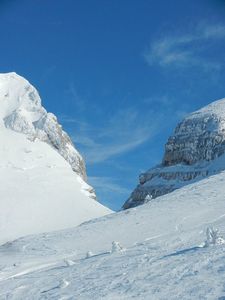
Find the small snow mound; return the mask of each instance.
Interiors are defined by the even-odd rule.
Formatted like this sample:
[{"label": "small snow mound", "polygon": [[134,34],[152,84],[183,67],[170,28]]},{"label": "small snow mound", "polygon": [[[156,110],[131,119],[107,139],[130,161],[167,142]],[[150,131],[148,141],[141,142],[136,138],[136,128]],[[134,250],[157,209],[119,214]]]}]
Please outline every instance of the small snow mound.
[{"label": "small snow mound", "polygon": [[208,227],[206,231],[206,240],[204,244],[204,247],[208,247],[214,245],[220,245],[225,244],[225,240],[219,235],[219,233],[218,229],[216,229]]},{"label": "small snow mound", "polygon": [[123,248],[119,242],[115,241],[114,242],[113,240],[112,245],[111,253],[120,252],[122,252],[126,249],[124,248]]},{"label": "small snow mound", "polygon": [[60,288],[64,289],[70,285],[70,282],[64,279],[63,278],[61,285],[60,283]]},{"label": "small snow mound", "polygon": [[65,259],[64,261],[68,267],[71,266],[72,266],[76,263],[74,261],[69,259]]},{"label": "small snow mound", "polygon": [[95,255],[90,251],[89,250],[86,254],[86,257],[87,259],[93,257]]}]

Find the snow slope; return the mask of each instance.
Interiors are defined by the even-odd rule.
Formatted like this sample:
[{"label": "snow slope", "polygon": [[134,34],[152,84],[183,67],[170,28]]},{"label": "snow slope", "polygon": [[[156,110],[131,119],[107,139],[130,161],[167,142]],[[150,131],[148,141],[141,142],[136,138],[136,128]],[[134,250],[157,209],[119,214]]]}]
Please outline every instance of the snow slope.
[{"label": "snow slope", "polygon": [[[144,205],[84,223],[78,227],[61,231],[26,237],[4,245],[0,247],[0,299],[94,299],[178,299],[225,299],[225,245],[212,245],[208,247],[203,247],[206,229],[212,226],[219,229],[221,233],[225,238],[225,208],[224,195],[225,171],[158,198]],[[110,252],[113,240],[118,242],[125,248],[120,252]]]},{"label": "snow slope", "polygon": [[[61,229],[77,225],[84,221],[112,212],[93,199],[95,195],[92,188],[84,181],[78,167],[76,172],[74,165],[61,152],[67,152],[72,161],[78,163],[81,157],[68,139],[66,134],[55,121],[55,117],[47,113],[41,105],[39,96],[34,88],[24,79],[13,73],[0,75],[0,175],[1,180],[0,189],[0,244],[25,235]],[[59,142],[58,148],[54,147]],[[68,141],[63,145],[64,140]],[[51,130],[51,135],[47,133]]]},{"label": "snow slope", "polygon": [[10,73],[0,74],[0,125],[1,125],[14,131],[25,134],[32,141],[38,139],[47,143],[59,153],[64,159],[68,161],[74,171],[78,174],[86,181],[86,173],[84,161],[74,146],[68,135],[63,131],[61,126],[58,122],[56,116],[51,113],[48,113],[41,104],[41,100],[37,91],[27,80],[13,72]]}]

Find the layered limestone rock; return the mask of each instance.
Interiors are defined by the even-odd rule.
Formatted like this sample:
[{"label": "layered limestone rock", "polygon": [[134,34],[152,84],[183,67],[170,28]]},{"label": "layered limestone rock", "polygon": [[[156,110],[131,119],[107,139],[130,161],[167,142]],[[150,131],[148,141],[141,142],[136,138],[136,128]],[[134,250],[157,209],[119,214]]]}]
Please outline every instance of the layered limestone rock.
[{"label": "layered limestone rock", "polygon": [[165,153],[160,165],[147,171],[139,176],[139,184],[128,199],[123,206],[124,209],[137,206],[157,197],[173,191],[178,188],[196,181],[225,169],[225,98],[214,102],[207,106],[189,115],[180,123],[176,126],[174,133],[168,140],[165,146]]}]

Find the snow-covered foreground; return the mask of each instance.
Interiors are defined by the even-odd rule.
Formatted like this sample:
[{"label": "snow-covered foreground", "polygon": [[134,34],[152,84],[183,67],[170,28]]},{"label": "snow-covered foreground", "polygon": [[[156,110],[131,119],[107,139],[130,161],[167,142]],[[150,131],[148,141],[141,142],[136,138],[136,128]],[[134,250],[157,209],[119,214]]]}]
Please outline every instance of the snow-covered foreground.
[{"label": "snow-covered foreground", "polygon": [[[224,193],[225,173],[221,173],[202,181],[185,187],[170,194],[160,197],[145,205],[132,209],[110,215],[84,223],[78,227],[61,231],[26,237],[4,245],[0,247],[0,299],[114,299],[225,299],[225,245],[212,245],[208,247],[202,247],[206,238],[205,232],[208,227],[213,227],[220,230],[221,235],[225,237],[225,198]],[[110,253],[112,241],[118,241],[125,249],[121,251]]]}]

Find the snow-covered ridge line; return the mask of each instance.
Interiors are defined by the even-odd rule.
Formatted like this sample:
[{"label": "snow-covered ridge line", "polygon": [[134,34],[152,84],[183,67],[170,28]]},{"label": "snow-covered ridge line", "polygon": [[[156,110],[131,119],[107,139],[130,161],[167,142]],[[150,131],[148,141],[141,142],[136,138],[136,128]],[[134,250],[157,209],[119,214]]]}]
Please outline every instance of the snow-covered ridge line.
[{"label": "snow-covered ridge line", "polygon": [[13,72],[12,73],[0,74],[0,122],[1,126],[5,126],[7,128],[24,134],[31,140],[38,139],[51,145],[71,166],[73,170],[85,180],[87,179],[84,160],[75,148],[71,140],[65,131],[63,131],[62,126],[59,124],[55,115],[46,111],[42,106],[40,97],[37,91],[27,80]]},{"label": "snow-covered ridge line", "polygon": [[164,156],[160,165],[149,170],[139,176],[139,184],[125,203],[123,208],[130,208],[144,203],[152,199],[170,192],[187,184],[197,181],[221,171],[225,169],[225,98],[214,102],[199,110],[190,114],[181,122],[177,125],[173,133],[169,138],[165,146],[165,151]]}]

